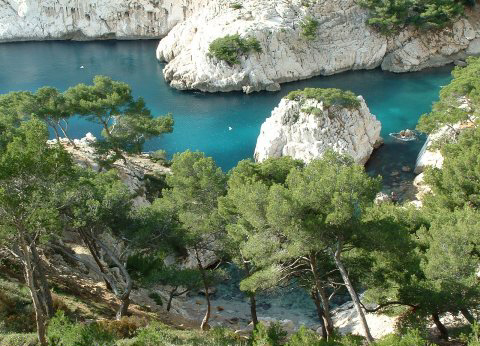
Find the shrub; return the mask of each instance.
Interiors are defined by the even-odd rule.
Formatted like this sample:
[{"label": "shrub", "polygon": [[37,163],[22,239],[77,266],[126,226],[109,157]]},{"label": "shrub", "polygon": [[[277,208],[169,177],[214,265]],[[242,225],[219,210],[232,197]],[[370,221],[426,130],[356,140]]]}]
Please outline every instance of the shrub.
[{"label": "shrub", "polygon": [[[345,91],[338,89],[330,88],[326,89],[316,88],[307,88],[303,90],[294,91],[290,92],[286,97],[287,99],[300,101],[308,99],[314,99],[320,102],[323,102],[325,107],[338,106],[349,108],[357,108],[360,106],[360,102],[357,97],[353,92],[349,91]],[[308,111],[308,108],[305,109]]]},{"label": "shrub", "polygon": [[302,346],[306,345],[313,346],[321,346],[325,344],[317,333],[313,331],[308,329],[303,325],[296,333],[292,335],[286,346]]},{"label": "shrub", "polygon": [[406,26],[411,25],[424,29],[439,29],[445,27],[464,14],[464,5],[471,6],[474,1],[470,0],[457,1],[453,0],[361,0],[360,4],[364,7],[370,10],[371,15],[367,22],[381,32],[387,34],[392,34],[397,32]]},{"label": "shrub", "polygon": [[210,43],[209,50],[209,55],[214,57],[219,60],[222,60],[226,62],[231,65],[240,64],[239,58],[240,56],[249,54],[251,51],[261,53],[262,49],[257,39],[253,37],[243,38],[236,34],[234,35],[228,35],[224,37],[215,39],[214,41]]},{"label": "shrub", "polygon": [[171,333],[162,325],[158,323],[151,323],[148,327],[143,328],[138,331],[137,336],[135,340],[132,344],[132,346],[154,346],[168,344],[178,344],[179,338]]},{"label": "shrub", "polygon": [[57,311],[56,315],[50,320],[47,331],[47,335],[50,345],[73,346],[79,346],[102,345],[104,346],[113,345],[114,341],[114,335],[105,330],[100,324],[95,323],[87,324],[73,323],[66,317],[64,311]]},{"label": "shrub", "polygon": [[0,333],[22,333],[33,332],[35,329],[35,316],[30,296],[26,287],[22,285],[2,280],[0,282]]},{"label": "shrub", "polygon": [[147,324],[146,320],[133,316],[129,317],[123,317],[119,320],[107,320],[99,321],[98,324],[103,331],[110,335],[112,335],[116,338],[130,338],[134,337],[139,329],[146,326]]},{"label": "shrub", "polygon": [[376,346],[424,346],[429,344],[421,335],[421,333],[417,330],[414,329],[409,331],[404,335],[398,335],[392,334],[387,336],[376,342]]},{"label": "shrub", "polygon": [[319,25],[318,21],[311,17],[307,17],[301,22],[300,26],[302,30],[302,34],[306,39],[310,40],[314,40],[316,37],[316,33]]},{"label": "shrub", "polygon": [[244,7],[239,3],[232,3],[230,6],[230,8],[238,10]]},{"label": "shrub", "polygon": [[256,329],[253,334],[253,346],[278,346],[283,345],[285,341],[287,336],[287,332],[282,329],[280,323],[272,323],[268,328],[262,324],[258,324]]},{"label": "shrub", "polygon": [[156,292],[152,292],[147,296],[153,300],[154,300],[157,305],[162,306],[163,304],[163,302],[161,296]]},{"label": "shrub", "polygon": [[0,334],[0,346],[34,346],[38,345],[38,338],[36,334],[27,334],[14,333],[10,334]]}]

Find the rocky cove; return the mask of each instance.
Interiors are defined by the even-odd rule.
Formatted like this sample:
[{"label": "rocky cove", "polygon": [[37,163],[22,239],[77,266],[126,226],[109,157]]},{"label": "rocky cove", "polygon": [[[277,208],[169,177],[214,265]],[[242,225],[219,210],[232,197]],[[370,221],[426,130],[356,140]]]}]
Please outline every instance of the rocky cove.
[{"label": "rocky cove", "polygon": [[[406,128],[414,128],[418,117],[429,110],[441,86],[449,82],[451,67],[443,67],[405,75],[398,75],[385,71],[400,72],[415,71],[447,64],[471,54],[479,53],[478,29],[473,12],[452,27],[427,38],[417,31],[406,31],[394,39],[387,39],[365,27],[365,12],[349,0],[332,3],[320,2],[312,9],[300,7],[299,2],[246,1],[242,10],[236,11],[225,0],[217,3],[152,1],[109,3],[45,2],[0,0],[0,41],[73,39],[80,40],[113,38],[120,39],[158,38],[166,36],[161,42],[121,42],[64,43],[60,42],[10,43],[0,46],[0,93],[16,90],[32,90],[47,84],[63,89],[78,82],[89,82],[93,75],[104,74],[131,84],[136,95],[145,97],[148,105],[158,115],[173,112],[176,123],[174,133],[147,144],[147,150],[166,149],[170,155],[185,149],[201,150],[214,157],[226,171],[242,159],[252,157],[260,126],[289,91],[309,87],[336,87],[353,90],[362,97],[362,110],[368,104],[370,111],[361,112],[364,118],[374,113],[381,123],[385,146],[374,153],[367,166],[370,173],[383,175],[385,188],[405,194],[410,188],[414,174],[402,167],[413,168],[423,140],[408,143],[395,140],[388,135]],[[221,35],[237,32],[256,37],[261,42],[264,52],[241,60],[241,64],[233,68],[208,56],[208,42]],[[263,301],[264,315],[314,327],[314,310],[308,298],[294,294]],[[219,292],[214,304],[222,308],[218,310],[219,323],[224,324],[235,319],[246,319],[248,305],[239,297],[233,300],[231,289],[223,287],[228,292]],[[325,13],[320,30],[323,34],[315,43],[299,42],[299,29],[294,18],[307,15],[311,11]],[[366,162],[380,134],[380,126],[374,123],[368,131],[368,153],[358,152],[358,163]],[[70,126],[70,135],[80,138],[90,131],[99,136],[100,130],[77,119]],[[178,92],[170,87],[182,90],[253,92],[267,90],[277,92],[246,95],[239,93],[212,95],[195,92]],[[194,296],[187,299],[185,315],[200,315],[202,307]],[[330,75],[350,70],[370,70],[350,72],[327,77],[308,78],[321,75]],[[304,313],[309,304],[313,316]],[[342,33],[327,29],[342,27]],[[161,63],[154,60],[155,47],[157,56]],[[215,26],[219,31],[208,30]]]}]

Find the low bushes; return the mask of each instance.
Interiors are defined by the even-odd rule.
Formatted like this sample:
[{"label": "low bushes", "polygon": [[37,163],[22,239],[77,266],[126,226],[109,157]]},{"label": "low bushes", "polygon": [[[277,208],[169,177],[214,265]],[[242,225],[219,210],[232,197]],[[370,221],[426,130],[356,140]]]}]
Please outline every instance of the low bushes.
[{"label": "low bushes", "polygon": [[319,25],[318,21],[311,17],[308,17],[303,20],[300,25],[302,30],[302,34],[306,39],[310,40],[314,40],[316,37],[316,33]]},{"label": "low bushes", "polygon": [[437,29],[444,28],[464,14],[465,9],[465,5],[470,6],[474,4],[476,0],[464,0],[460,1],[450,0],[361,0],[360,4],[364,7],[370,10],[371,15],[367,22],[381,32],[388,34],[392,34],[397,32],[405,26],[412,25],[424,29]]},{"label": "low bushes", "polygon": [[253,37],[242,38],[237,34],[233,35],[228,35],[224,37],[217,39],[210,43],[209,50],[209,55],[216,58],[216,59],[224,61],[231,65],[240,64],[239,58],[243,55],[247,55],[252,52],[262,52],[262,49],[257,39]]},{"label": "low bushes", "polygon": [[307,88],[303,90],[293,91],[288,94],[286,98],[290,100],[295,100],[299,101],[309,99],[314,99],[319,102],[323,102],[326,108],[333,106],[339,106],[352,109],[360,107],[360,102],[357,97],[353,92],[332,88],[323,89],[321,88]]}]

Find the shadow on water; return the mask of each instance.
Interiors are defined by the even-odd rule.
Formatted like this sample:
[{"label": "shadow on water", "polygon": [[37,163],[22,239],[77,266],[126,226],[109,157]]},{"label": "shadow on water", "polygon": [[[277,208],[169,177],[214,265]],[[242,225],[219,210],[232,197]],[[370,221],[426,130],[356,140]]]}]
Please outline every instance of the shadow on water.
[{"label": "shadow on water", "polygon": [[[353,71],[326,77],[318,77],[283,85],[281,91],[273,93],[263,92],[247,95],[238,92],[210,94],[206,93],[177,91],[168,86],[162,75],[163,64],[157,62],[155,58],[156,41],[122,41],[66,42],[50,41],[0,44],[0,94],[15,90],[34,90],[47,84],[63,90],[78,83],[90,83],[94,75],[102,74],[131,84],[135,95],[144,97],[152,112],[157,115],[173,113],[175,121],[174,132],[147,143],[146,150],[165,149],[171,155],[188,149],[204,151],[208,155],[214,157],[217,163],[225,170],[232,168],[240,160],[252,157],[260,127],[287,92],[308,87],[332,87],[352,90],[365,98],[372,112],[382,123],[382,134],[386,144],[374,154],[366,167],[370,173],[383,175],[386,188],[397,188],[402,181],[410,181],[413,175],[401,172],[402,166],[413,166],[423,141],[402,143],[396,142],[387,134],[408,128],[414,128],[420,115],[430,111],[432,103],[437,100],[440,87],[450,81],[451,66],[405,74],[392,74],[378,69],[367,71]],[[89,131],[98,136],[101,129],[80,119],[74,119],[70,126],[70,134],[74,137],[82,137]],[[400,175],[391,174],[400,169]]]}]

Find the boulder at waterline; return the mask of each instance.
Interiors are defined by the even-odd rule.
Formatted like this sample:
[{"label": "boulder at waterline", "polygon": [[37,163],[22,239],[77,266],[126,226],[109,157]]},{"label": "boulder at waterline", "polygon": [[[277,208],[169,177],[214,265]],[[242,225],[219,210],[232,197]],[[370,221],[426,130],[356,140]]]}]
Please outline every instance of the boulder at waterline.
[{"label": "boulder at waterline", "polygon": [[[278,107],[274,109],[271,116],[263,123],[257,142],[254,155],[256,160],[261,162],[269,158],[288,156],[308,162],[322,156],[325,151],[331,149],[339,153],[350,155],[357,164],[365,164],[380,140],[381,123],[370,112],[363,98],[350,92],[346,92],[336,89],[305,89],[304,91],[290,93],[287,97],[282,99]],[[327,98],[322,99],[322,90],[326,91]]]}]

